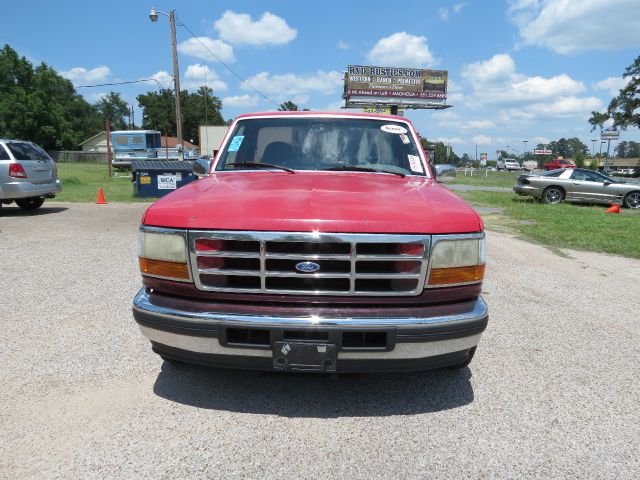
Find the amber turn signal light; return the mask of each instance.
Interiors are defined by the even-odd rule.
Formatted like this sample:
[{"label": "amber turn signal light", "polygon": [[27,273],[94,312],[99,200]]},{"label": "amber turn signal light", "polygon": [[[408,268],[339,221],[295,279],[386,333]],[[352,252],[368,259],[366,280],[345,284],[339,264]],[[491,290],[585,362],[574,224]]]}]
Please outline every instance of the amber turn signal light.
[{"label": "amber turn signal light", "polygon": [[477,265],[473,266],[448,268],[442,268],[432,269],[429,278],[428,285],[440,285],[466,283],[481,281],[483,279],[485,270],[485,265]]},{"label": "amber turn signal light", "polygon": [[139,257],[139,264],[141,273],[151,275],[173,278],[180,280],[190,280],[190,277],[187,264],[181,263],[158,260]]}]

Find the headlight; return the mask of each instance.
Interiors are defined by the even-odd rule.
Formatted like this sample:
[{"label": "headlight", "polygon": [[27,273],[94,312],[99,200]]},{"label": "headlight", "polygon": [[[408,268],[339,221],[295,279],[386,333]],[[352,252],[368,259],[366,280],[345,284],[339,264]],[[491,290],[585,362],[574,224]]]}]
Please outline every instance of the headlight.
[{"label": "headlight", "polygon": [[191,281],[188,265],[188,258],[186,240],[184,235],[180,233],[158,233],[141,231],[139,234],[138,245],[138,251],[140,270],[142,274],[152,276],[183,281]]},{"label": "headlight", "polygon": [[458,284],[476,283],[481,282],[484,276],[486,257],[486,242],[484,238],[476,238],[472,239],[461,239],[441,240],[436,242],[431,254],[431,267],[428,282],[428,286],[440,286]]}]

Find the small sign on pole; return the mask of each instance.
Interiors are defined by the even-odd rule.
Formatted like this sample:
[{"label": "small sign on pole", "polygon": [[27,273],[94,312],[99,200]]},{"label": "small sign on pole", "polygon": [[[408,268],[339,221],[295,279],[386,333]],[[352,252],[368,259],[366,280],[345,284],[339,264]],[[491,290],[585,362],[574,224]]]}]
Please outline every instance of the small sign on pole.
[{"label": "small sign on pole", "polygon": [[550,155],[552,154],[552,150],[544,149],[534,149],[533,153],[535,154],[533,155]]}]

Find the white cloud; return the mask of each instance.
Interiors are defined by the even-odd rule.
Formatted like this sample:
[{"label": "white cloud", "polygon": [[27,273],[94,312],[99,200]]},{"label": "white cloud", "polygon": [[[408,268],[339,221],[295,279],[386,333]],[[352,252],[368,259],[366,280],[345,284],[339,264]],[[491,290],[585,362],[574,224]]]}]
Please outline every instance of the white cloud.
[{"label": "white cloud", "polygon": [[554,119],[583,118],[585,122],[591,111],[602,109],[602,102],[599,98],[593,97],[589,97],[581,98],[573,96],[561,96],[551,101],[545,102],[533,103],[522,107],[506,109],[500,112],[500,119],[502,123],[508,123],[523,122],[528,123]]},{"label": "white cloud", "polygon": [[452,7],[452,9],[453,13],[457,14],[461,12],[463,8],[465,8],[468,4],[467,2],[463,2],[463,3],[454,4]]},{"label": "white cloud", "polygon": [[592,84],[595,90],[606,90],[613,96],[617,95],[621,89],[625,87],[631,80],[630,76],[627,78],[617,77],[609,77],[605,79]]},{"label": "white cloud", "polygon": [[99,101],[104,97],[108,96],[108,92],[93,92],[89,93],[83,95],[88,102],[92,103],[96,103]]},{"label": "white cloud", "polygon": [[234,96],[230,96],[222,98],[222,103],[224,107],[252,107],[258,105],[259,101],[259,97],[246,94],[244,95]]},{"label": "white cloud", "polygon": [[516,72],[515,62],[508,54],[498,54],[487,60],[474,63],[463,67],[462,76],[469,84],[473,91],[473,101],[477,104],[500,104],[529,103],[583,92],[587,89],[584,84],[571,78],[566,73],[547,78],[539,76],[528,77]]},{"label": "white cloud", "polygon": [[[269,94],[290,98],[297,95],[305,95],[311,92],[316,92],[328,95],[334,94],[343,85],[343,75],[336,71],[325,72],[319,71],[314,74],[306,75],[298,75],[290,73],[279,75],[273,75],[267,72],[261,72],[254,76],[247,79],[247,83],[259,91]],[[250,88],[243,84],[242,88],[247,90]]]},{"label": "white cloud", "polygon": [[438,13],[439,16],[442,21],[448,21],[450,17],[450,13],[454,14],[458,14],[469,4],[465,2],[452,5],[450,10],[446,7],[439,8]]},{"label": "white cloud", "polygon": [[214,92],[227,90],[227,84],[219,78],[215,71],[211,70],[208,66],[199,64],[193,64],[188,66],[182,77],[181,88],[195,90],[201,86],[205,85],[213,89]]},{"label": "white cloud", "polygon": [[475,144],[482,145],[489,145],[493,143],[493,142],[492,138],[488,136],[483,134],[475,135],[472,139]]},{"label": "white cloud", "polygon": [[640,45],[640,20],[638,0],[582,0],[578,1],[560,0],[512,0],[509,10],[509,16],[518,27],[521,39],[524,43],[548,48],[557,53],[566,54],[592,50],[609,50],[636,47]]},{"label": "white cloud", "polygon": [[106,66],[100,66],[89,70],[82,67],[76,67],[60,73],[61,76],[71,81],[74,85],[96,83],[104,82],[110,74],[110,69]]},{"label": "white cloud", "polygon": [[235,61],[234,51],[232,46],[220,40],[207,37],[195,37],[179,43],[177,48],[181,54],[197,58],[208,61],[218,61],[217,58],[224,62],[229,63]]},{"label": "white cloud", "polygon": [[465,120],[461,119],[457,113],[449,110],[439,114],[437,118],[437,125],[441,127],[445,127],[454,128],[460,130],[487,129],[497,127],[494,121],[487,119]]},{"label": "white cloud", "polygon": [[465,140],[459,137],[437,137],[433,139],[428,139],[431,141],[440,142],[451,145],[460,144],[466,143]]},{"label": "white cloud", "polygon": [[158,71],[150,77],[158,82],[162,88],[173,88],[173,76],[168,73],[169,72],[163,71]]},{"label": "white cloud", "polygon": [[339,41],[337,44],[337,48],[339,49],[346,50],[350,48],[350,44],[346,42],[342,41]]},{"label": "white cloud", "polygon": [[534,146],[539,144],[543,144],[544,145],[550,143],[550,141],[548,137],[540,136],[535,136],[530,139],[530,143]]},{"label": "white cloud", "polygon": [[268,12],[264,13],[259,20],[254,21],[249,14],[237,13],[227,10],[220,19],[215,22],[214,26],[219,33],[222,39],[234,44],[257,45],[276,45],[285,44],[296,38],[297,34],[297,30],[289,26],[284,19]]},{"label": "white cloud", "polygon": [[368,58],[371,62],[383,65],[393,65],[413,67],[430,67],[435,65],[437,61],[429,49],[426,37],[412,35],[405,32],[398,32],[380,39],[368,54]]}]

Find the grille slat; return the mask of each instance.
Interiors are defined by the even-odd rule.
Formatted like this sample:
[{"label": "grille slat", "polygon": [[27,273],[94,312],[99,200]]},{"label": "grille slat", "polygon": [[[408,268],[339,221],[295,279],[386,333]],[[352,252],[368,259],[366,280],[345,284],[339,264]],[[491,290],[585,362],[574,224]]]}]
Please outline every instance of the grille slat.
[{"label": "grille slat", "polygon": [[[189,233],[189,241],[192,271],[198,290],[249,293],[328,295],[398,296],[419,295],[424,287],[430,246],[430,237],[417,235],[341,234],[270,232],[195,231]],[[306,273],[296,270],[296,265],[303,262],[315,262],[320,269],[312,273]]]}]

